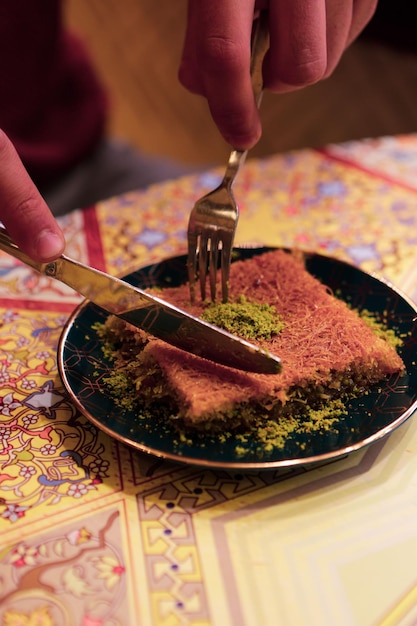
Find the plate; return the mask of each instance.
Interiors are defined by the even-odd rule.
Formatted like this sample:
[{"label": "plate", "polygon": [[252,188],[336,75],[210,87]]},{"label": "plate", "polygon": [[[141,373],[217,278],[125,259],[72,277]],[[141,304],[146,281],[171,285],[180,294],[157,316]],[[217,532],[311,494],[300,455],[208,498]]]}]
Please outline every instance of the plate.
[{"label": "plate", "polygon": [[[390,284],[347,263],[317,253],[304,253],[307,270],[353,307],[384,315],[388,326],[405,338],[400,352],[406,366],[405,374],[393,376],[371,389],[369,393],[350,402],[346,416],[340,420],[335,430],[311,435],[297,434],[287,441],[284,447],[271,449],[267,452],[255,441],[240,445],[239,440],[232,436],[223,441],[208,435],[181,442],[173,425],[142,417],[135,411],[121,411],[103,381],[113,366],[103,355],[100,340],[93,328],[94,324],[105,320],[108,315],[90,301],[83,302],[70,317],[61,335],[58,351],[58,365],[62,380],[75,405],[96,426],[118,440],[143,452],[170,460],[214,468],[265,469],[319,463],[341,457],[371,444],[386,436],[408,419],[417,407],[417,341],[417,307]],[[186,255],[169,258],[143,268],[125,277],[126,281],[145,289],[156,286],[178,285],[186,281]],[[274,248],[235,248],[234,260],[248,258]]]}]

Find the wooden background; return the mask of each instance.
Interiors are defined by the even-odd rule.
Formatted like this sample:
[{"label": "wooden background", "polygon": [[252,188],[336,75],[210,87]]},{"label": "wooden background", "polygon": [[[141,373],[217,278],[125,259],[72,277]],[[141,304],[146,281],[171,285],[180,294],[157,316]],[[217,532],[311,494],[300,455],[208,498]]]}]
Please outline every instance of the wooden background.
[{"label": "wooden background", "polygon": [[[189,164],[222,164],[227,156],[229,149],[212,123],[206,103],[203,99],[188,93],[176,80],[185,24],[186,0],[67,0],[66,17],[68,24],[85,38],[102,79],[109,90],[112,106],[109,132],[153,154],[165,155]],[[417,131],[417,53],[400,45],[391,45],[378,34],[378,38],[363,36],[349,48],[333,76],[320,84],[286,95],[265,94],[262,104],[263,137],[250,156],[261,156],[308,146],[315,146],[356,138],[412,132]],[[400,0],[387,0],[398,9]]]}]

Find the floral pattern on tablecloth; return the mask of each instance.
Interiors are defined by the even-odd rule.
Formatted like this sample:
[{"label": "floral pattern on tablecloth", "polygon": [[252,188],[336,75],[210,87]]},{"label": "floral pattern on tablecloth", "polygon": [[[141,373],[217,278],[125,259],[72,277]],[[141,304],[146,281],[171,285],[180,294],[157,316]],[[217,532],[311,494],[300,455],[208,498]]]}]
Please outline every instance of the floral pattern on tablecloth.
[{"label": "floral pattern on tablecloth", "polygon": [[99,626],[106,623],[123,623],[123,598],[126,592],[126,566],[121,549],[120,511],[111,509],[84,518],[81,522],[55,528],[34,538],[30,536],[18,541],[2,552],[2,601],[0,607],[1,624],[13,625],[26,624],[72,626],[77,623],[86,626]]},{"label": "floral pattern on tablecloth", "polygon": [[342,162],[351,163],[355,166],[364,169],[371,175],[386,179],[391,182],[417,190],[417,156],[415,148],[417,134],[411,134],[402,136],[390,137],[371,138],[360,141],[350,141],[339,144],[333,144],[326,147],[324,152],[330,156],[339,158]]},{"label": "floral pattern on tablecloth", "polygon": [[[395,624],[398,616],[412,624],[415,617],[417,534],[411,499],[417,475],[417,428],[412,421],[378,444],[340,461],[309,470],[302,468],[277,471],[240,473],[186,467],[128,449],[95,428],[70,402],[58,373],[56,352],[63,325],[81,298],[71,290],[26,268],[1,252],[0,257],[0,624],[111,626],[118,624],[220,626],[260,623],[289,625],[305,623],[336,623],[345,625]],[[236,242],[296,247],[336,256],[389,279],[417,300],[417,192],[416,188],[417,138],[413,136],[350,143],[317,151],[305,150],[247,162],[234,186],[241,212]],[[118,276],[168,256],[186,252],[187,216],[196,199],[219,182],[221,168],[108,200],[60,219],[67,238],[67,254]],[[367,575],[369,566],[377,564],[378,580]],[[413,556],[409,561],[397,561],[401,553]],[[371,548],[362,560],[363,541]],[[367,603],[360,602],[366,585]],[[398,502],[393,510],[389,493]]]},{"label": "floral pattern on tablecloth", "polygon": [[[417,299],[417,291],[408,277],[417,264],[417,194],[406,185],[389,183],[383,178],[373,176],[351,163],[346,164],[326,153],[319,151],[301,151],[257,161],[249,161],[236,182],[235,193],[241,211],[236,236],[236,244],[273,245],[302,248],[341,258],[398,284],[407,283],[409,295]],[[114,238],[114,223],[117,218],[120,228],[120,237],[116,255],[108,255],[108,271],[123,275],[136,268],[186,251],[186,226],[188,214],[196,199],[218,183],[220,171],[216,170],[210,173],[184,179],[180,182],[167,183],[138,194],[127,194],[123,199],[123,213],[119,209],[119,198],[98,205],[97,209],[103,246],[110,251]],[[395,175],[400,179],[402,167]]]},{"label": "floral pattern on tablecloth", "polygon": [[28,521],[38,516],[36,509],[57,506],[71,509],[81,497],[92,496],[108,475],[112,444],[91,423],[78,413],[68,398],[57,371],[56,354],[58,341],[67,316],[43,311],[7,310],[0,314],[0,464],[0,482],[1,488],[0,511],[0,528],[19,522]]}]

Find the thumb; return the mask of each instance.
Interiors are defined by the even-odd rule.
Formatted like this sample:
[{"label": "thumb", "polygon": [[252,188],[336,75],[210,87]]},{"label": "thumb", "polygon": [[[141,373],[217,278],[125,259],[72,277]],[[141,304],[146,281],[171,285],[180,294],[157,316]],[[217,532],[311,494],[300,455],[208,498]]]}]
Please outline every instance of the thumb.
[{"label": "thumb", "polygon": [[64,236],[50,210],[25,169],[13,145],[4,132],[0,130],[0,219],[17,245],[27,254],[37,262],[46,262],[55,259],[63,252],[65,245]]}]

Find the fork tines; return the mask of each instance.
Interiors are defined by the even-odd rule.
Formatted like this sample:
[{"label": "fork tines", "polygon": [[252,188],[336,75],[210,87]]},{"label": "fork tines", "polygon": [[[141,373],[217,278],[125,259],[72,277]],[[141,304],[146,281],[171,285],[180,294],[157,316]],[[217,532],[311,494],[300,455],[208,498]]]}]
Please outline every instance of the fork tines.
[{"label": "fork tines", "polygon": [[218,275],[220,272],[221,278],[221,288],[222,302],[227,302],[228,298],[229,279],[231,258],[233,243],[233,233],[223,232],[223,233],[214,227],[208,237],[206,234],[194,232],[194,230],[189,228],[188,235],[188,272],[191,300],[195,301],[195,285],[198,280],[200,287],[200,292],[202,300],[206,300],[206,291],[207,275],[209,276],[210,294],[211,300],[215,301],[217,297],[217,289]]}]

